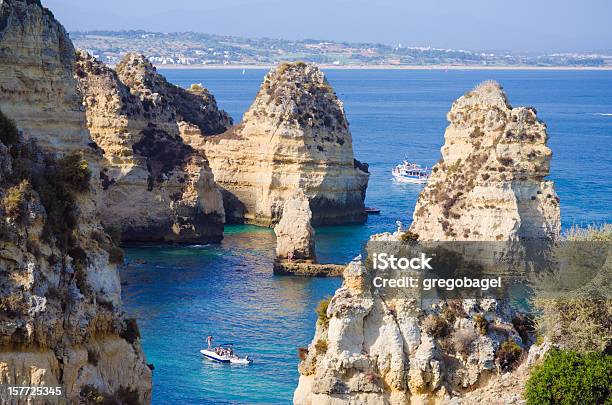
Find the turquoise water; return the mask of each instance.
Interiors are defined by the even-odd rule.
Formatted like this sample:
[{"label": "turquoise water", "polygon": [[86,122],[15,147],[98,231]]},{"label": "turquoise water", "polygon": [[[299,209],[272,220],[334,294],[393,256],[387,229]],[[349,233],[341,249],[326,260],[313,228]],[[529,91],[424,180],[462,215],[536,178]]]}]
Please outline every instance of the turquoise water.
[{"label": "turquoise water", "polygon": [[[217,246],[172,248],[167,247],[128,249],[129,266],[122,272],[125,308],[129,314],[138,318],[148,361],[154,364],[154,404],[181,403],[289,403],[298,378],[296,349],[309,343],[314,330],[316,303],[339,287],[339,280],[274,277],[270,271],[275,239],[270,230],[246,226],[227,227],[224,243]],[[563,227],[612,221],[612,152],[612,114],[612,72],[540,71],[448,71],[329,70],[327,76],[344,103],[351,126],[356,157],[370,164],[371,175],[366,204],[383,209],[381,215],[371,216],[365,225],[317,229],[317,255],[324,262],[344,262],[358,254],[364,241],[373,233],[393,229],[396,219],[408,223],[421,186],[393,184],[388,171],[406,155],[426,165],[431,165],[439,159],[447,113],[453,101],[482,80],[495,79],[505,87],[512,105],[533,105],[548,126],[551,147],[554,153],[550,178],[555,181],[561,201]],[[214,93],[220,106],[238,121],[251,102],[265,74],[262,70],[211,70],[161,70],[172,82],[184,86],[201,82]],[[201,359],[198,353],[206,334],[213,334],[219,343],[226,341],[235,342],[240,352],[252,355],[256,362],[250,367],[219,366]]]}]

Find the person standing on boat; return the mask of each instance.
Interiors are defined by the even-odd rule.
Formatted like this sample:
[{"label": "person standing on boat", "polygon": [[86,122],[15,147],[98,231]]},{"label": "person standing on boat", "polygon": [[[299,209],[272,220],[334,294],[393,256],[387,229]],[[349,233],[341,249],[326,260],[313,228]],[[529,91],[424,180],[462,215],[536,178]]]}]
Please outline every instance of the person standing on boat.
[{"label": "person standing on boat", "polygon": [[213,337],[214,336],[210,335],[208,336],[207,337],[208,349],[211,349],[212,345]]}]

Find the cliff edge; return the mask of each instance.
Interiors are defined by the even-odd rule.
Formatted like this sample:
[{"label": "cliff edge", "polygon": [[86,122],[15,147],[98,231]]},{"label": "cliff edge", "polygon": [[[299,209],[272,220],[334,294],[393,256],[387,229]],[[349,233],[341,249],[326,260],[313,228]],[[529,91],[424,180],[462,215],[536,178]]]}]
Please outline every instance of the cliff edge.
[{"label": "cliff edge", "polygon": [[[151,372],[145,362],[135,321],[125,319],[121,305],[121,288],[116,266],[122,259],[121,252],[101,226],[95,210],[94,183],[90,174],[97,172],[97,151],[87,131],[85,115],[72,73],[75,59],[74,49],[64,29],[37,0],[0,0],[0,218],[0,384],[23,386],[61,386],[64,392],[60,398],[45,398],[48,403],[76,403],[87,392],[99,392],[109,397],[131,398],[140,403],[149,403],[151,398]],[[21,397],[11,403],[30,403],[32,398]]]}]

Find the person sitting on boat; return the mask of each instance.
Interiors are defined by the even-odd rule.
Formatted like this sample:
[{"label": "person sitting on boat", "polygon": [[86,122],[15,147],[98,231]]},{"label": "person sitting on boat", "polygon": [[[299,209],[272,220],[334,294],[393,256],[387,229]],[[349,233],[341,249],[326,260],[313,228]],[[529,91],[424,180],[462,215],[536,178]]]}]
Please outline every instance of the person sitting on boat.
[{"label": "person sitting on boat", "polygon": [[210,336],[207,336],[207,341],[209,351],[212,347],[213,336],[212,335],[208,335]]}]

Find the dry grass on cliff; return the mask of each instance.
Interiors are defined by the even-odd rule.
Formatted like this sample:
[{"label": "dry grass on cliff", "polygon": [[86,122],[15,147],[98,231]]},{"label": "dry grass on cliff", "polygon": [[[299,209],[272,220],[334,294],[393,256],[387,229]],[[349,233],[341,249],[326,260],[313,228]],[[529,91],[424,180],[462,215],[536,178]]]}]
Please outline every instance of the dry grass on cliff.
[{"label": "dry grass on cliff", "polygon": [[[607,224],[597,227],[580,228],[574,227],[563,236],[566,241],[575,242],[562,245],[560,253],[566,262],[577,261],[580,265],[584,260],[585,249],[604,249],[607,259],[602,260],[601,268],[593,269],[597,272],[590,282],[581,288],[559,297],[551,297],[544,291],[537,291],[534,301],[535,306],[540,312],[537,321],[539,332],[547,337],[555,344],[567,350],[574,350],[581,353],[590,352],[608,352],[612,350],[612,299],[610,299],[610,285],[612,278],[612,264],[609,259],[610,249],[612,241],[612,224]],[[562,271],[561,277],[574,275],[565,273],[578,271],[574,266],[566,266]],[[596,250],[589,250],[590,254]]]}]

